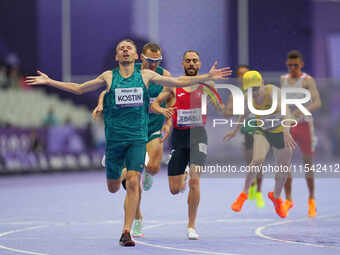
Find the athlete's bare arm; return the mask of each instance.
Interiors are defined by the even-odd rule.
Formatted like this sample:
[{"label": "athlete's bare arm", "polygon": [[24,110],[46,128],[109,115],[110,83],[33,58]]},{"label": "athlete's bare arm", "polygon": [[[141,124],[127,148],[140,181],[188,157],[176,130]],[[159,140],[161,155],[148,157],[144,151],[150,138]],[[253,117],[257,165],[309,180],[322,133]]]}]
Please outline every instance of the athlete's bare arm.
[{"label": "athlete's bare arm", "polygon": [[150,70],[143,69],[141,73],[142,73],[143,80],[145,84],[152,82],[163,86],[172,87],[181,87],[190,86],[199,83],[213,80],[226,79],[226,77],[230,76],[232,72],[229,67],[226,68],[216,69],[217,62],[216,61],[210,70],[209,73],[201,75],[193,76],[183,76],[175,78],[171,77],[162,76]]},{"label": "athlete's bare arm", "polygon": [[99,96],[98,103],[98,104],[94,110],[93,109],[92,116],[95,121],[96,119],[98,114],[103,111],[103,103],[105,94],[109,91],[107,90],[105,90],[101,92]]},{"label": "athlete's bare arm", "polygon": [[322,104],[318,90],[316,86],[315,80],[309,75],[306,75],[308,76],[304,79],[304,83],[303,87],[309,90],[311,94],[311,99],[312,103],[305,107],[309,110],[308,111],[312,112],[312,111],[320,109]]},{"label": "athlete's bare arm", "polygon": [[[286,115],[284,115],[282,123],[285,123],[285,125],[283,125],[283,133],[285,146],[286,146],[292,150],[295,148],[296,144],[290,133],[289,127],[289,123],[290,125],[294,124],[289,120],[292,118],[292,113],[291,115],[290,109],[288,105],[286,105]],[[279,87],[278,90],[278,109],[281,109],[281,91]],[[272,88],[270,91],[270,97],[272,100]]]},{"label": "athlete's bare arm", "polygon": [[[245,119],[249,116],[250,112],[248,108],[249,107],[245,107],[245,110],[244,115],[240,115],[238,118],[236,126],[232,131],[227,133],[224,137],[224,139],[228,141],[232,139],[237,133],[241,128],[242,126],[243,125],[239,123],[243,123]],[[246,92],[244,96],[245,100],[245,105],[248,105],[248,101],[247,103],[248,97],[248,93]],[[232,112],[232,109],[231,110]]]},{"label": "athlete's bare arm", "polygon": [[167,119],[172,117],[175,108],[171,107],[166,108],[162,107],[161,106],[162,102],[166,101],[169,102],[175,98],[175,88],[173,88],[165,87],[152,104],[151,106],[151,110],[156,113],[158,113],[164,115]]},{"label": "athlete's bare arm", "polygon": [[103,73],[96,78],[92,80],[79,84],[78,83],[66,82],[57,81],[50,78],[45,74],[39,71],[37,71],[38,76],[28,76],[26,79],[27,84],[32,85],[46,85],[54,87],[71,93],[80,95],[81,94],[96,90],[101,87],[107,85],[108,87],[111,81],[110,78],[112,79],[112,73],[111,71],[107,71]]}]

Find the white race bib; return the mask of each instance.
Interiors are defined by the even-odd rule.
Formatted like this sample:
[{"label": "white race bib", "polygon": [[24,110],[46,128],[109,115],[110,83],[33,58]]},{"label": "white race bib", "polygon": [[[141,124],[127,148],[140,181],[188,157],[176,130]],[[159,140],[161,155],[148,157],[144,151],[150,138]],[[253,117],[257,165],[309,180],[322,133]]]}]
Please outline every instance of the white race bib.
[{"label": "white race bib", "polygon": [[139,106],[143,105],[143,88],[139,87],[140,88],[135,87],[133,88],[115,88],[115,101],[117,106],[120,107],[130,107]]},{"label": "white race bib", "polygon": [[202,125],[202,119],[201,108],[195,108],[197,109],[179,110],[177,112],[177,125],[180,126],[198,126]]}]

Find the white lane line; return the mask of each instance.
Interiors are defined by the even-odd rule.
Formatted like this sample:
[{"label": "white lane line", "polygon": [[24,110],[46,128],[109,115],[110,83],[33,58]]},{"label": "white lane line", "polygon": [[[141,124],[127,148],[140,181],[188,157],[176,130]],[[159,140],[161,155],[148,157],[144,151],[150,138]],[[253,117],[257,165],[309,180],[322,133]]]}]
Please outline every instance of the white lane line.
[{"label": "white lane line", "polygon": [[[8,235],[21,232],[38,229],[45,228],[49,226],[50,225],[39,225],[41,226],[26,227],[28,228],[19,229],[6,232],[0,233],[0,238]],[[40,253],[31,251],[16,249],[8,247],[1,245],[0,244],[0,249],[9,250],[9,251],[21,253],[35,255],[49,255],[45,253]]]},{"label": "white lane line", "polygon": [[[171,247],[162,245],[153,244],[146,242],[141,241],[134,239],[137,244],[142,244],[140,245],[148,246],[156,248],[165,249],[170,250],[181,251],[189,253],[207,254],[214,255],[236,255],[238,254],[230,253],[223,253],[211,251],[199,250],[188,249]],[[168,225],[173,225],[186,223],[186,221],[173,221],[171,222],[167,222],[159,224],[148,226],[147,226],[142,229],[150,229]],[[204,223],[212,223],[217,221],[204,221]],[[202,223],[202,221],[199,222]]]},{"label": "white lane line", "polygon": [[[282,225],[286,224],[300,222],[313,220],[308,218],[303,218],[301,219],[293,220],[289,220],[281,222],[277,222],[258,227],[255,231],[255,234],[260,237],[266,239],[274,241],[276,241],[284,243],[301,245],[308,246],[326,248],[335,248],[339,249],[340,247],[340,246],[331,246],[318,244],[305,242],[300,242],[287,240],[276,238],[263,234],[262,231],[267,228],[274,226]],[[317,219],[328,218],[339,216],[339,214],[335,214],[337,215],[329,215],[321,216],[317,217]]]},{"label": "white lane line", "polygon": [[262,218],[264,219],[258,218],[260,219],[253,218],[255,219],[247,218],[243,219],[219,219],[215,221],[218,222],[223,222],[232,223],[249,222],[247,223],[254,222],[256,223],[261,222],[271,222],[275,220],[273,219],[268,219]]},{"label": "white lane line", "polygon": [[231,253],[224,253],[209,251],[199,250],[187,249],[181,248],[177,248],[160,245],[153,244],[145,242],[135,240],[135,242],[141,245],[149,246],[152,247],[157,248],[170,250],[181,251],[191,253],[205,254],[214,255],[235,255],[237,254]]}]

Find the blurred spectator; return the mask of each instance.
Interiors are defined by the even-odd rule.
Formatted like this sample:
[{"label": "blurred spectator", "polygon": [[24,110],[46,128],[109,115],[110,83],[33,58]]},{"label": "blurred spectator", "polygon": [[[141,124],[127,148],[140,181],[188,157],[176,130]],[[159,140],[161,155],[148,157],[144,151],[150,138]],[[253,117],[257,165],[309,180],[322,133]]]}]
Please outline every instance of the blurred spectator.
[{"label": "blurred spectator", "polygon": [[30,134],[30,147],[29,151],[35,153],[39,153],[44,152],[44,147],[43,143],[40,138],[37,131],[35,130],[33,130]]},{"label": "blurred spectator", "polygon": [[50,107],[46,117],[44,118],[43,123],[44,126],[47,127],[55,126],[59,124],[59,121],[55,114],[55,111],[53,107]]},{"label": "blurred spectator", "polygon": [[8,84],[7,72],[7,68],[5,64],[0,62],[0,89],[3,88],[7,88]]},{"label": "blurred spectator", "polygon": [[18,89],[22,88],[26,89],[30,89],[30,86],[25,83],[24,75],[22,73],[18,65],[13,67],[11,67],[8,72],[8,87],[12,89]]},{"label": "blurred spectator", "polygon": [[95,144],[97,149],[105,149],[105,130],[104,121],[102,117],[100,116],[94,123],[94,125],[92,125],[92,133],[94,138]]},{"label": "blurred spectator", "polygon": [[13,52],[9,53],[6,57],[6,63],[11,67],[19,67],[20,65],[20,61],[21,63],[20,59],[16,53]]},{"label": "blurred spectator", "polygon": [[93,122],[89,121],[86,126],[85,130],[84,131],[84,142],[87,150],[90,150],[94,148],[95,147],[95,143],[93,134],[92,123]]}]

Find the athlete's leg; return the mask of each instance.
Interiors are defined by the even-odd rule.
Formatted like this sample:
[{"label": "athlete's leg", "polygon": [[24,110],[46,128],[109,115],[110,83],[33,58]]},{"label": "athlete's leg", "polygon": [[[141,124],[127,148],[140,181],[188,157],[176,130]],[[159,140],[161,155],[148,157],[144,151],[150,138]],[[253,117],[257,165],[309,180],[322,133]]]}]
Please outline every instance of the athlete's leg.
[{"label": "athlete's leg", "polygon": [[190,149],[174,149],[176,150],[172,150],[171,157],[168,166],[168,173],[169,187],[171,194],[175,195],[176,194],[180,193],[181,191],[185,189],[185,182],[187,175],[185,172],[186,167],[189,162],[190,156]]},{"label": "athlete's leg", "polygon": [[195,222],[197,214],[197,210],[199,205],[200,199],[200,172],[196,170],[196,166],[195,164],[191,164],[190,169],[189,189],[188,200],[188,215],[189,217],[188,228],[195,228]]},{"label": "athlete's leg", "polygon": [[152,187],[153,181],[153,175],[157,174],[159,172],[160,168],[161,161],[163,156],[163,144],[160,137],[156,137],[148,142],[146,147],[147,153],[147,157],[149,158],[148,162],[145,162],[146,168],[143,179],[143,188],[146,192],[148,190]]},{"label": "athlete's leg", "polygon": [[126,181],[126,200],[125,207],[124,230],[128,230],[130,233],[131,226],[136,215],[136,213],[139,201],[139,190],[140,176],[140,172],[139,172],[131,170],[127,172]]},{"label": "athlete's leg", "polygon": [[274,191],[268,193],[268,196],[272,201],[277,214],[282,218],[286,218],[288,211],[285,205],[280,197],[281,193],[288,176],[291,159],[292,154],[292,150],[287,147],[285,147],[282,149],[273,148],[276,161],[278,167],[279,167],[280,171],[275,174],[275,180]]},{"label": "athlete's leg", "polygon": [[119,189],[121,184],[121,180],[119,178],[117,179],[107,179],[107,186],[110,193],[116,193]]},{"label": "athlete's leg", "polygon": [[[306,182],[308,187],[309,193],[309,199],[314,199],[314,188],[315,190],[314,181],[314,173],[311,169],[311,171],[306,171],[305,174]],[[313,155],[304,154],[303,157],[304,162],[305,166],[307,166],[310,170],[313,164]]]},{"label": "athlete's leg", "polygon": [[257,173],[256,172],[261,170],[261,167],[263,163],[270,148],[270,145],[265,137],[261,134],[254,134],[253,158],[249,166],[249,171],[247,172],[244,186],[243,191],[238,197],[231,207],[232,209],[233,210],[237,212],[241,211],[243,204],[248,197],[248,192],[249,188]]},{"label": "athlete's leg", "polygon": [[286,184],[285,182],[284,188],[286,196],[286,201],[288,201],[292,202],[292,177],[290,172],[287,177]]},{"label": "athlete's leg", "polygon": [[185,187],[185,182],[186,174],[180,174],[182,175],[172,176],[168,176],[169,186],[169,187],[171,194],[175,195],[181,192]]},{"label": "athlete's leg", "polygon": [[275,198],[279,198],[281,195],[282,190],[287,179],[289,172],[292,154],[292,150],[287,147],[286,147],[282,149],[273,148],[274,154],[275,159],[277,164],[282,170],[275,175],[275,179],[274,196]]},{"label": "athlete's leg", "polygon": [[146,149],[149,156],[149,161],[146,167],[146,171],[152,175],[156,175],[159,171],[160,170],[160,166],[163,155],[163,143],[161,142],[161,138],[158,137],[148,142],[147,145]]},{"label": "athlete's leg", "polygon": [[307,167],[312,170],[308,171],[306,171],[305,174],[306,181],[309,192],[308,207],[309,207],[308,212],[308,217],[310,217],[312,218],[316,216],[317,215],[315,199],[315,192],[314,175],[314,171],[310,168],[312,168],[313,160],[313,155],[309,154],[304,154],[303,157],[305,165],[305,166],[309,166]]},{"label": "athlete's leg", "polygon": [[[270,148],[270,145],[267,140],[263,135],[259,134],[254,134],[254,144],[253,155],[252,160],[249,166],[258,171],[261,170],[261,167],[265,159]],[[244,187],[243,192],[247,194],[250,186],[257,174],[256,171],[249,171],[247,174]]]}]

